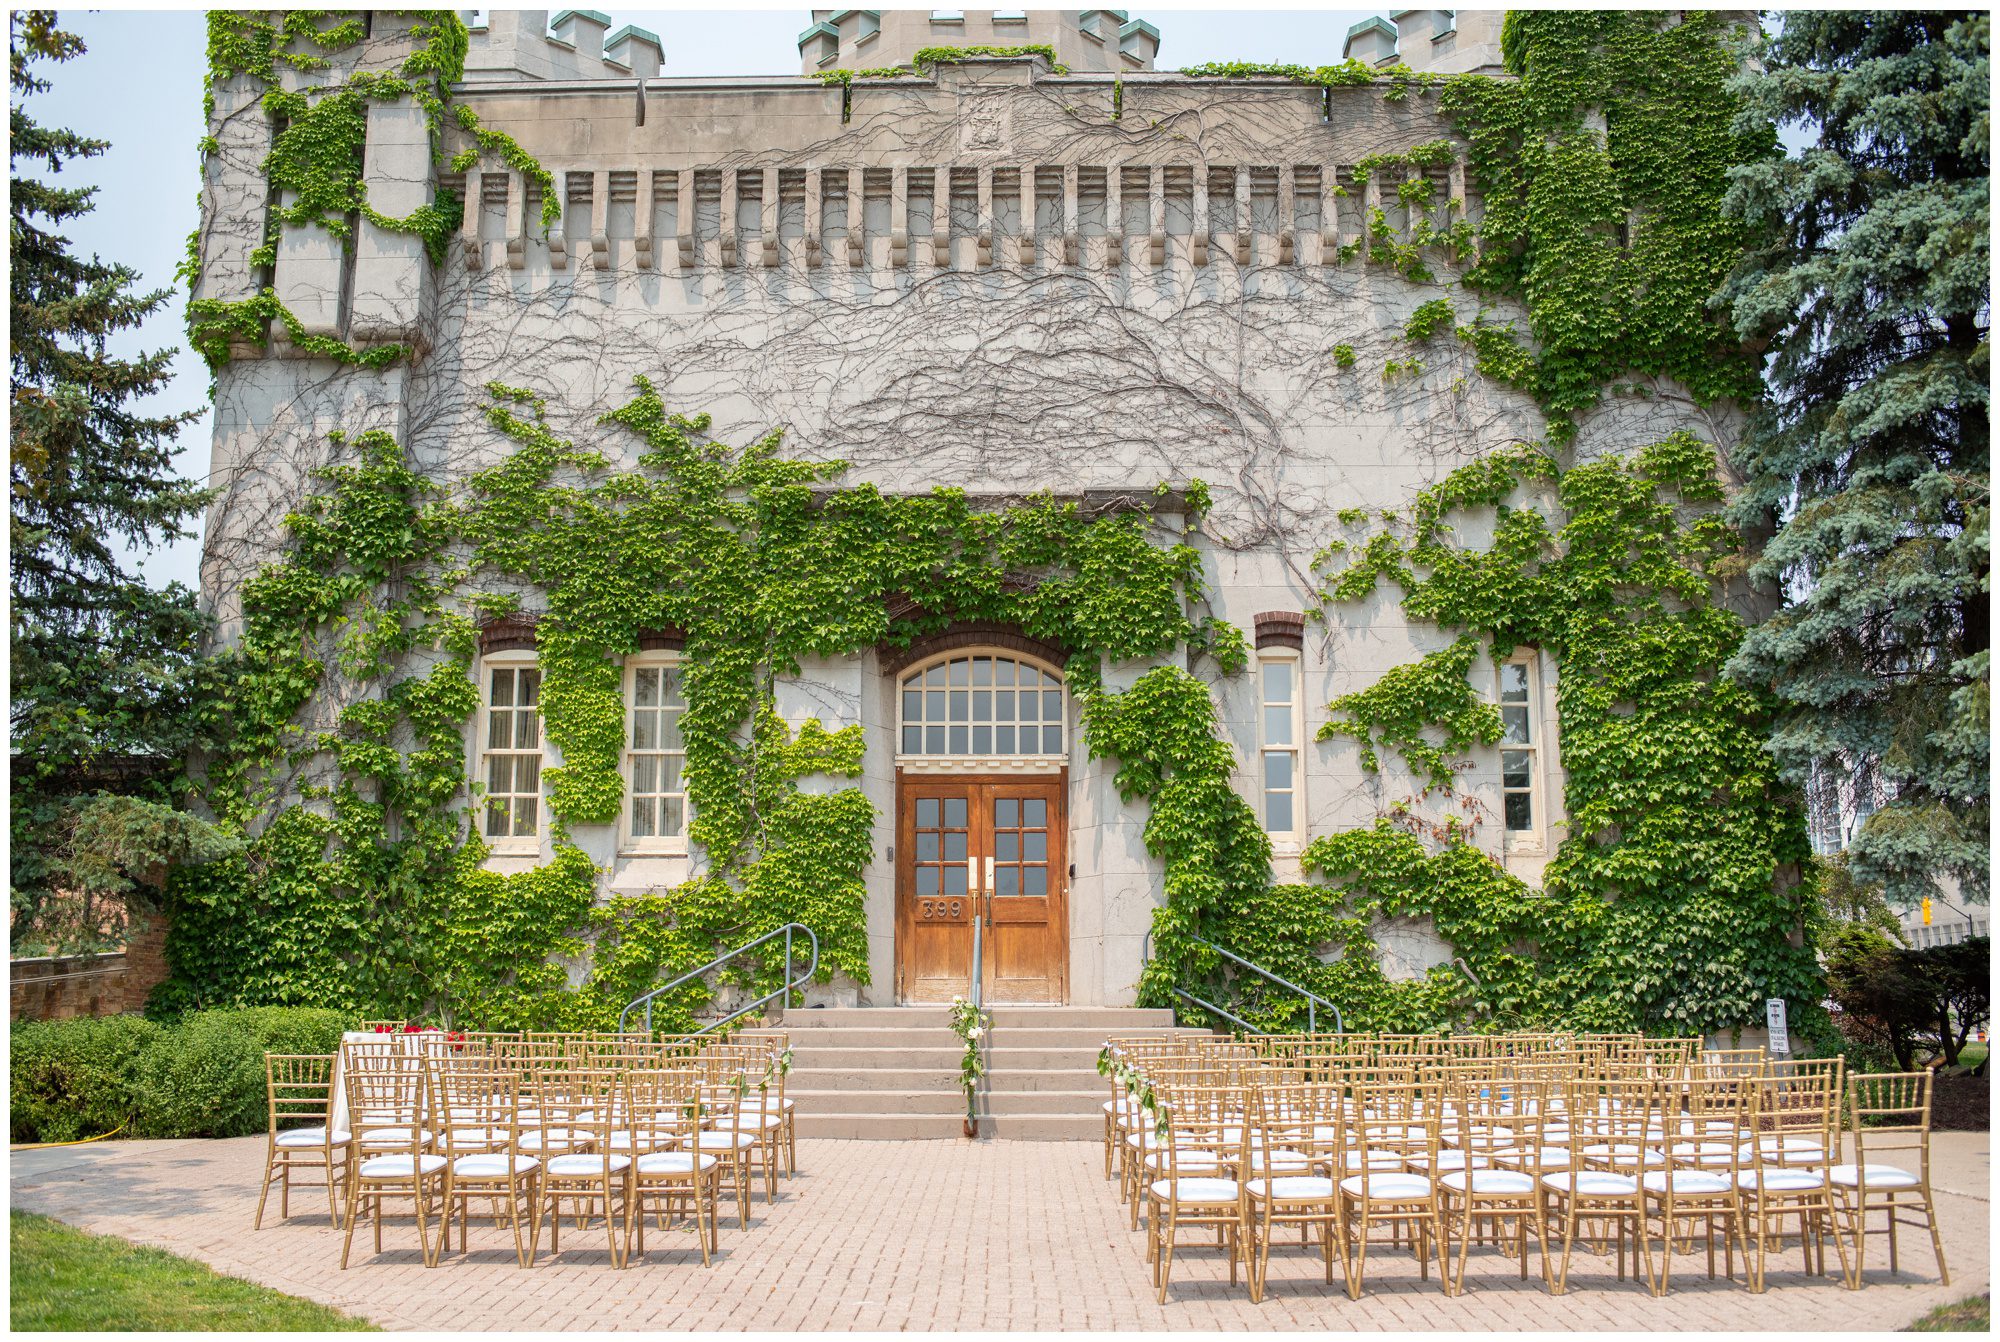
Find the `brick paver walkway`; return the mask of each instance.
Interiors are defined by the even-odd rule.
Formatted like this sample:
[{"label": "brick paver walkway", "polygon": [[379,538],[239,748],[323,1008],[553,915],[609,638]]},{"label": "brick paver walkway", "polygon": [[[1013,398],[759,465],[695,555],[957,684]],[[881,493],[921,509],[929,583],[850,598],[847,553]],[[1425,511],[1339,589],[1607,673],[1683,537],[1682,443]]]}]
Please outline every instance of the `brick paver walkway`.
[{"label": "brick paver walkway", "polygon": [[445,1330],[610,1328],[760,1330],[835,1329],[1447,1329],[1868,1330],[1901,1328],[1934,1306],[1989,1289],[1989,1160],[1986,1134],[1939,1134],[1934,1151],[1951,1287],[1940,1286],[1921,1234],[1903,1239],[1902,1276],[1891,1278],[1878,1242],[1867,1287],[1857,1294],[1799,1272],[1796,1251],[1775,1262],[1766,1295],[1702,1276],[1694,1258],[1679,1259],[1668,1299],[1614,1279],[1608,1259],[1580,1256],[1566,1297],[1551,1298],[1489,1250],[1476,1251],[1466,1295],[1452,1300],[1418,1278],[1408,1253],[1370,1253],[1369,1294],[1358,1303],[1319,1282],[1318,1261],[1294,1248],[1274,1254],[1270,1290],[1261,1306],[1230,1285],[1216,1249],[1179,1253],[1170,1301],[1156,1304],[1137,1235],[1101,1174],[1101,1147],[1087,1143],[802,1140],[800,1177],[782,1184],[776,1204],[755,1203],[747,1232],[724,1220],[720,1259],[704,1272],[688,1236],[654,1237],[652,1259],[611,1272],[599,1236],[566,1237],[566,1252],[525,1272],[513,1264],[509,1232],[475,1226],[473,1254],[426,1271],[416,1251],[414,1223],[390,1221],[384,1256],[369,1256],[366,1224],[357,1236],[355,1267],[339,1270],[339,1236],[311,1195],[295,1200],[293,1220],[250,1230],[263,1140],[131,1142],[16,1153],[10,1158],[14,1206],[201,1259],[218,1269],[361,1315],[389,1327]]}]

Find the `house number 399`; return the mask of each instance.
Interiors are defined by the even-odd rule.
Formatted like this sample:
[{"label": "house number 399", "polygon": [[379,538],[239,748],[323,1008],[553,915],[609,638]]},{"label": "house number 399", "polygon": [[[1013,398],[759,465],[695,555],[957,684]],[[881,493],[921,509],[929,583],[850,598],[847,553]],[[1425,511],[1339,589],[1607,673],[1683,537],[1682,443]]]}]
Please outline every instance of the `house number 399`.
[{"label": "house number 399", "polygon": [[964,900],[955,899],[923,899],[919,901],[919,919],[956,919],[961,918]]}]

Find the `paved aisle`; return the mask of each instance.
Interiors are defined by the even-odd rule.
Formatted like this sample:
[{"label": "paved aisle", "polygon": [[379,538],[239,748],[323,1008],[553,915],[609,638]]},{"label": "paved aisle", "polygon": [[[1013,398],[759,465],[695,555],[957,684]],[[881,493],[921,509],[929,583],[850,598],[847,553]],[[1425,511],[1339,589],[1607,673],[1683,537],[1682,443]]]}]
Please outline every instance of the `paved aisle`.
[{"label": "paved aisle", "polygon": [[474,1256],[423,1269],[412,1223],[390,1221],[382,1259],[367,1258],[368,1226],[357,1232],[355,1267],[338,1270],[339,1237],[310,1193],[294,1199],[294,1220],[250,1231],[264,1140],[125,1142],[12,1155],[13,1206],[173,1250],[232,1273],[396,1327],[435,1329],[991,1329],[1252,1328],[1837,1330],[1901,1328],[1933,1306],[1989,1289],[1988,1135],[1939,1134],[1934,1153],[1952,1287],[1939,1287],[1920,1236],[1904,1238],[1904,1277],[1889,1279],[1879,1244],[1869,1286],[1857,1294],[1798,1273],[1796,1253],[1776,1263],[1765,1296],[1700,1276],[1691,1258],[1677,1261],[1672,1296],[1660,1302],[1612,1279],[1608,1259],[1580,1258],[1568,1296],[1552,1299],[1486,1250],[1476,1254],[1466,1296],[1451,1300],[1418,1279],[1408,1254],[1370,1253],[1370,1294],[1358,1303],[1319,1282],[1317,1257],[1274,1258],[1271,1287],[1261,1307],[1230,1286],[1216,1250],[1178,1254],[1172,1299],[1155,1304],[1138,1234],[1128,1231],[1094,1143],[801,1140],[801,1177],[781,1184],[777,1204],[754,1203],[748,1233],[724,1219],[721,1259],[704,1272],[689,1239],[653,1236],[654,1256],[619,1274],[606,1268],[604,1251],[576,1248],[527,1272],[514,1267],[509,1232],[474,1226]]}]

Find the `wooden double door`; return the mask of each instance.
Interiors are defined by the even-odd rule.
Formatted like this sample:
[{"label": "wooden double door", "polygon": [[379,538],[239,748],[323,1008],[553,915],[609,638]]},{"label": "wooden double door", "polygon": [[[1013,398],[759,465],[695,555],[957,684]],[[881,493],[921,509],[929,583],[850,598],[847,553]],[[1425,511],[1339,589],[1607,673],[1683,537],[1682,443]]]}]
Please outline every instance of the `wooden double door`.
[{"label": "wooden double door", "polygon": [[905,776],[898,781],[896,960],[898,1000],[905,1003],[949,1002],[954,996],[969,996],[973,971],[975,925],[979,925],[984,999],[987,1003],[1059,1004],[1067,1000],[1067,860],[1062,775],[1024,778]]}]

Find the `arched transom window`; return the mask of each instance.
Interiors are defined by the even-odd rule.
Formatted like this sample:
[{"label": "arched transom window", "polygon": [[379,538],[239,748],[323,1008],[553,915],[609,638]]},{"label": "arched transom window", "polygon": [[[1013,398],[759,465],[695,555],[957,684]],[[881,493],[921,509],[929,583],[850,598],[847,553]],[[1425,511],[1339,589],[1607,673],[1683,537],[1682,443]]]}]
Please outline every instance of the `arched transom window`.
[{"label": "arched transom window", "polygon": [[902,678],[899,753],[907,757],[971,758],[976,757],[1063,757],[1066,753],[1066,709],[1064,685],[1059,675],[1028,660],[998,653],[955,654],[909,672]]}]

